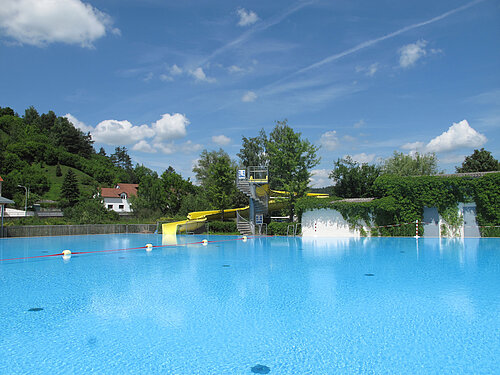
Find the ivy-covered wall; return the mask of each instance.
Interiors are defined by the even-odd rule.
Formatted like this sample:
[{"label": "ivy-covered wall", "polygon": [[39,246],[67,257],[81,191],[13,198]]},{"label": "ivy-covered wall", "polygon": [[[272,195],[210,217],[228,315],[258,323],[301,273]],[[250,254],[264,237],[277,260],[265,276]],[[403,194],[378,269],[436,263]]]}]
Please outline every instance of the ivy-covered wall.
[{"label": "ivy-covered wall", "polygon": [[[490,228],[486,226],[500,226],[500,173],[490,173],[479,178],[463,177],[444,177],[434,176],[404,177],[385,175],[378,177],[374,184],[375,199],[371,202],[355,203],[333,201],[328,199],[301,198],[296,205],[296,211],[300,218],[302,213],[308,210],[320,208],[330,208],[338,210],[349,224],[358,228],[361,218],[372,226],[372,235],[393,236],[415,236],[415,225],[404,225],[408,223],[412,223],[416,220],[422,221],[424,207],[436,207],[441,215],[448,221],[453,222],[458,214],[458,202],[476,202],[477,220],[480,227],[482,236],[500,236],[500,228]],[[395,224],[402,224],[394,227],[382,227]],[[423,234],[423,226],[419,226],[419,232]]]}]

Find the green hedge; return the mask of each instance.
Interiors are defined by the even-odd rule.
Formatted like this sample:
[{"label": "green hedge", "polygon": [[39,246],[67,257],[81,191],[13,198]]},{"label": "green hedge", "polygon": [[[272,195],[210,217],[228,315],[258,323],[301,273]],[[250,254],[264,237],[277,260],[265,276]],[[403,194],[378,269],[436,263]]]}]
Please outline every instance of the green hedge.
[{"label": "green hedge", "polygon": [[238,232],[236,222],[230,221],[210,221],[209,224],[209,232],[218,233],[236,233]]},{"label": "green hedge", "polygon": [[271,222],[268,224],[267,233],[269,235],[287,235],[287,227],[293,223],[285,222]]},{"label": "green hedge", "polygon": [[[450,221],[459,224],[457,209],[459,202],[476,202],[477,220],[479,226],[500,226],[500,173],[490,173],[479,178],[430,176],[406,177],[384,175],[377,178],[374,184],[375,200],[361,203],[335,202],[330,199],[300,198],[296,204],[296,212],[301,216],[303,212],[314,209],[327,208],[337,209],[351,226],[360,228],[361,219],[372,227],[372,235],[395,236],[415,236],[415,226],[410,224],[387,228],[379,228],[386,225],[412,223],[416,220],[422,221],[424,207],[436,207],[441,215]],[[481,228],[481,236],[500,236],[500,228]],[[423,227],[419,226],[419,233],[423,234]]]}]

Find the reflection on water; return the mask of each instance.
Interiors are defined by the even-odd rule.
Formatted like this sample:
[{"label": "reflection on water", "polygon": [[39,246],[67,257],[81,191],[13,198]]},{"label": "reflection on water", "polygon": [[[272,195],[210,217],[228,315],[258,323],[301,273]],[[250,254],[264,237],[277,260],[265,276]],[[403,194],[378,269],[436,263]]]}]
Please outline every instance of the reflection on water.
[{"label": "reflection on water", "polygon": [[319,257],[341,257],[347,254],[355,248],[363,247],[369,243],[369,238],[357,238],[353,237],[347,238],[348,237],[340,238],[341,237],[333,238],[311,237],[303,237],[302,242],[303,246],[302,251],[304,256]]},{"label": "reflection on water", "polygon": [[162,236],[162,245],[164,246],[173,245],[177,245],[177,237],[176,235],[172,235],[166,234]]}]

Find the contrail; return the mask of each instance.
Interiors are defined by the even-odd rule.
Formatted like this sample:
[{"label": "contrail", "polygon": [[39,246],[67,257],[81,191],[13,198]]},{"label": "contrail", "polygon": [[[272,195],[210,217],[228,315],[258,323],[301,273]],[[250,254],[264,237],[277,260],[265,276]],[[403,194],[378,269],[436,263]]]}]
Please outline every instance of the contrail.
[{"label": "contrail", "polygon": [[408,26],[391,33],[385,35],[362,43],[354,47],[339,53],[330,56],[318,62],[301,69],[293,73],[286,77],[279,80],[274,83],[275,84],[296,75],[303,73],[339,59],[343,57],[354,53],[360,50],[371,46],[385,40],[389,39],[406,32],[441,20],[451,15],[464,10],[484,1],[486,0],[476,0],[444,13],[431,19]]},{"label": "contrail", "polygon": [[265,30],[272,26],[277,24],[284,20],[288,16],[305,7],[316,2],[316,0],[309,0],[297,3],[288,9],[283,13],[272,18],[266,21],[261,23],[253,28],[244,33],[239,37],[214,51],[211,55],[201,61],[198,65],[200,66],[206,63],[211,60],[215,57],[237,45],[244,42],[250,38],[254,34]]}]

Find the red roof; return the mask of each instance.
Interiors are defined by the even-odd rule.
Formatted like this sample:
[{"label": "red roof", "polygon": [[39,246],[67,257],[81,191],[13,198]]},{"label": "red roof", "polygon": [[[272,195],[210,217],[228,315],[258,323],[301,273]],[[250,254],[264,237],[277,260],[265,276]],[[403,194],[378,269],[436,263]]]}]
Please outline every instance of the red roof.
[{"label": "red roof", "polygon": [[119,184],[114,188],[101,188],[101,196],[107,198],[113,198],[120,197],[122,193],[126,193],[128,197],[137,195],[137,192],[138,184]]},{"label": "red roof", "polygon": [[0,182],[4,180],[2,179],[0,175]]}]

